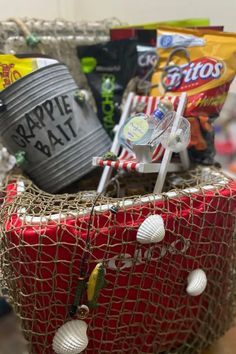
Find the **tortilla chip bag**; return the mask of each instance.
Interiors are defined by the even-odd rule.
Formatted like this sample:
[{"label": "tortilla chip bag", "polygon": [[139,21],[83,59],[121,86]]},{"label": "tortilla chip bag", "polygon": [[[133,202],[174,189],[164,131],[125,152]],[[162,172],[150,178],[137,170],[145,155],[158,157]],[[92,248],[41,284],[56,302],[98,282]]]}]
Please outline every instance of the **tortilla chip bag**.
[{"label": "tortilla chip bag", "polygon": [[151,80],[154,87],[150,94],[154,96],[162,96],[167,93],[170,96],[178,96],[183,92],[187,92],[188,96],[188,101],[185,113],[185,117],[193,117],[206,116],[217,117],[224,103],[231,83],[236,73],[236,34],[213,31],[197,30],[192,30],[180,28],[175,28],[163,27],[157,30],[157,50],[160,60]]}]

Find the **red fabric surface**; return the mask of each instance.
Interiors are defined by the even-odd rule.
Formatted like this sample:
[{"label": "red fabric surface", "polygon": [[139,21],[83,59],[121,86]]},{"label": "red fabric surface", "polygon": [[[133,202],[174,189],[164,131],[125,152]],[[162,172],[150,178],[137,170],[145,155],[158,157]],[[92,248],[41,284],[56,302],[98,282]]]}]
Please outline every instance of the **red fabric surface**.
[{"label": "red fabric surface", "polygon": [[[87,320],[89,327],[89,343],[86,353],[90,354],[101,353],[134,353],[155,353],[176,348],[191,337],[198,329],[199,321],[209,321],[207,313],[212,294],[217,294],[215,282],[218,278],[217,287],[221,287],[219,302],[226,296],[227,290],[228,259],[232,256],[233,228],[235,220],[232,212],[236,209],[236,184],[232,182],[218,192],[210,191],[189,196],[183,196],[178,199],[168,199],[155,203],[155,212],[163,216],[166,232],[165,238],[161,243],[149,245],[137,245],[136,238],[137,229],[154,208],[153,202],[133,207],[125,211],[121,210],[111,218],[110,212],[94,215],[90,237],[90,241],[94,257],[88,266],[88,275],[92,270],[98,261],[105,258],[108,262],[106,273],[107,286],[103,289],[99,298],[99,307],[91,312]],[[10,249],[9,254],[19,289],[19,301],[23,309],[21,315],[27,318],[26,327],[35,333],[32,338],[34,354],[53,354],[51,346],[53,335],[58,327],[64,323],[68,313],[69,306],[73,301],[77,282],[80,272],[80,263],[84,248],[87,231],[88,216],[69,218],[58,223],[52,221],[41,225],[28,226],[13,213],[6,224],[6,236]],[[208,283],[206,291],[199,297],[190,297],[186,292],[188,273],[197,268],[203,269],[207,273]],[[216,318],[220,318],[221,310],[216,301],[214,309]],[[126,254],[126,261],[116,259],[121,254]],[[8,189],[9,195],[14,193],[14,188],[10,185]],[[111,269],[113,263],[118,269]],[[186,252],[179,252],[186,247]],[[34,309],[34,318],[31,317]]]}]

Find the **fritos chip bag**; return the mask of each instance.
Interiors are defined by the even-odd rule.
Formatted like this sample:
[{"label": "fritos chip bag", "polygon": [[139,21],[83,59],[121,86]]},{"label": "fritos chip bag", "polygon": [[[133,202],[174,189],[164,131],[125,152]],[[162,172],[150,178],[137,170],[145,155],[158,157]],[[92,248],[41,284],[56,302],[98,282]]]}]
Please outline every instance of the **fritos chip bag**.
[{"label": "fritos chip bag", "polygon": [[[152,89],[151,95],[158,96],[165,93],[171,96],[177,96],[186,91],[188,95],[188,101],[185,116],[190,117],[198,117],[202,115],[214,117],[218,116],[221,109],[224,103],[231,83],[236,73],[236,34],[211,31],[193,30],[178,28],[163,27],[157,30],[157,51],[160,57],[160,63],[152,77],[152,84],[157,86]],[[182,48],[179,53],[172,53],[176,48]],[[187,53],[184,53],[183,47],[186,49]]]}]

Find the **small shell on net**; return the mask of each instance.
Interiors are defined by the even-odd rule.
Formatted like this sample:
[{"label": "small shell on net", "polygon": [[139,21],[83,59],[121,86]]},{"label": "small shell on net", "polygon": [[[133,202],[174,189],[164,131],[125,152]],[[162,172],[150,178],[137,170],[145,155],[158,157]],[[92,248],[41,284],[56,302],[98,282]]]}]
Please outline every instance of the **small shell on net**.
[{"label": "small shell on net", "polygon": [[192,296],[198,296],[202,294],[205,290],[207,285],[207,277],[205,272],[201,269],[196,269],[190,273],[188,277],[188,285],[186,290],[189,295]]},{"label": "small shell on net", "polygon": [[86,348],[88,344],[87,329],[87,323],[83,321],[79,320],[73,320],[66,323],[59,328],[56,333],[53,339],[53,350],[58,354],[77,354],[82,352]]},{"label": "small shell on net", "polygon": [[161,242],[164,238],[165,234],[165,230],[163,218],[159,215],[152,215],[145,219],[145,220],[140,226],[137,233],[137,241],[140,243],[144,244]]}]

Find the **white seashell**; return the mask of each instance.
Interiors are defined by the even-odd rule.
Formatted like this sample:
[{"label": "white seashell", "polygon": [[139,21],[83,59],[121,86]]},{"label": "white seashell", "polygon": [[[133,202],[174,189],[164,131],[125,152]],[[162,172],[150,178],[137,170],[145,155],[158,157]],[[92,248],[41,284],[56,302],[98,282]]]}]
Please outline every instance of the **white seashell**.
[{"label": "white seashell", "polygon": [[87,347],[88,343],[88,339],[86,331],[87,331],[87,323],[81,320],[73,320],[66,323],[58,329],[53,339],[53,350],[58,354],[77,354],[82,352]]},{"label": "white seashell", "polygon": [[207,285],[207,277],[205,272],[201,269],[196,269],[189,274],[188,279],[188,285],[186,290],[189,295],[192,296],[198,296],[202,294],[205,290]]},{"label": "white seashell", "polygon": [[141,224],[138,230],[137,235],[137,241],[142,244],[155,243],[159,242],[163,240],[165,235],[164,221],[160,215],[151,215]]}]

